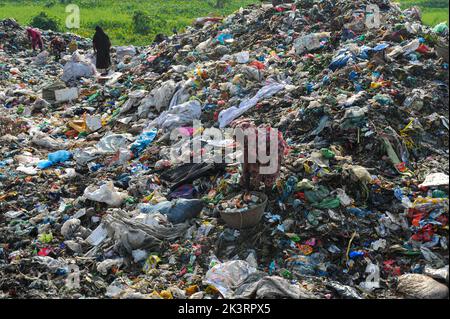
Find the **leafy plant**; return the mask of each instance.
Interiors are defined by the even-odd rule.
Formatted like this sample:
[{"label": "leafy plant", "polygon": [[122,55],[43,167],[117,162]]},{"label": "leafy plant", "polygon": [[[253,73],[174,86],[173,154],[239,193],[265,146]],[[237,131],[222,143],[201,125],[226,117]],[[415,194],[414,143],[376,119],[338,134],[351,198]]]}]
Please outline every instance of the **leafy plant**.
[{"label": "leafy plant", "polygon": [[147,35],[153,32],[153,34],[163,32],[164,28],[166,28],[167,24],[166,20],[162,16],[158,15],[151,16],[146,13],[142,11],[136,11],[133,15],[132,19],[133,23],[133,29],[135,33],[142,35]]},{"label": "leafy plant", "polygon": [[216,8],[223,9],[225,5],[225,0],[216,0],[215,8],[216,6]]},{"label": "leafy plant", "polygon": [[59,24],[57,19],[49,17],[45,12],[40,12],[37,16],[33,17],[30,23],[31,26],[41,29],[46,30],[58,31],[59,29],[58,24]]},{"label": "leafy plant", "polygon": [[56,3],[53,1],[48,1],[44,6],[47,8],[51,8],[51,7],[55,6]]},{"label": "leafy plant", "polygon": [[144,12],[139,10],[134,12],[132,20],[133,22],[133,28],[136,33],[140,34],[145,35],[150,33],[150,22],[151,24],[150,17]]}]

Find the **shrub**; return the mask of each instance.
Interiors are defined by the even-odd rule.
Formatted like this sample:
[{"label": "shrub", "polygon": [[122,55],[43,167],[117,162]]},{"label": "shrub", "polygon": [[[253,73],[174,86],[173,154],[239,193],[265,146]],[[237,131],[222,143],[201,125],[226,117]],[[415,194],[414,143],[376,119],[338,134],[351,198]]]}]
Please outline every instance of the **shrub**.
[{"label": "shrub", "polygon": [[137,11],[135,12],[134,12],[132,20],[133,20],[133,31],[139,34],[148,34],[150,31],[150,18],[145,12],[141,11]]},{"label": "shrub", "polygon": [[55,19],[48,16],[45,12],[41,12],[31,20],[30,25],[37,28],[41,29],[46,30],[58,31],[59,27],[58,26],[58,21]]},{"label": "shrub", "polygon": [[151,18],[150,22],[151,20],[150,27],[151,25],[151,30],[155,32],[161,32],[167,25],[167,20],[158,15],[156,15],[152,17]]},{"label": "shrub", "polygon": [[167,25],[167,23],[165,19],[158,15],[153,16],[149,16],[149,15],[142,11],[136,11],[133,16],[133,29],[135,33],[143,35],[147,35],[150,33],[154,34],[162,31]]},{"label": "shrub", "polygon": [[55,6],[56,3],[53,1],[49,1],[43,5],[47,8],[50,8],[54,6]]},{"label": "shrub", "polygon": [[229,1],[231,0],[216,0],[215,3],[215,8],[222,9],[231,2]]}]

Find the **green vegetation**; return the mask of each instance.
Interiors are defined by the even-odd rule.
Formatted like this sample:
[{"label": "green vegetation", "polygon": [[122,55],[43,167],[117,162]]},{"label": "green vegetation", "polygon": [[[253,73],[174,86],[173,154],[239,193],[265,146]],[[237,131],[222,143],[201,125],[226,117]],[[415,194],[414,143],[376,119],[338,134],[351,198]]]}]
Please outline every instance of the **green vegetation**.
[{"label": "green vegetation", "polygon": [[403,9],[414,6],[420,7],[422,14],[422,20],[424,24],[431,25],[435,25],[441,22],[448,22],[449,16],[449,0],[402,0],[398,1]]},{"label": "green vegetation", "polygon": [[[61,31],[70,31],[65,26],[66,13],[64,8],[68,4],[77,4],[80,8],[81,28],[73,32],[88,37],[92,36],[96,25],[102,26],[109,35],[115,45],[123,45],[127,44],[146,45],[152,42],[156,34],[161,33],[169,35],[175,27],[178,31],[187,26],[197,17],[209,15],[227,15],[242,7],[255,3],[259,4],[260,0],[150,0],[146,1],[128,0],[0,0],[0,19],[11,17],[16,19],[19,23],[27,25],[32,24],[43,29],[52,29],[57,28]],[[400,2],[403,8],[415,5],[421,6],[423,14],[423,21],[431,25],[448,20],[448,0],[401,0]],[[45,12],[46,16],[40,16],[41,12]]]},{"label": "green vegetation", "polygon": [[150,16],[146,13],[142,11],[136,11],[133,16],[133,28],[136,33],[144,35],[148,34],[150,31],[150,24],[151,20]]},{"label": "green vegetation", "polygon": [[[192,23],[195,18],[208,15],[227,15],[241,8],[260,0],[223,0],[223,8],[216,8],[217,0],[151,0],[147,1],[129,0],[7,0],[0,0],[0,19],[12,17],[22,24],[29,25],[32,19],[41,12],[45,12],[49,17],[58,21],[59,31],[70,31],[86,37],[92,37],[96,25],[100,25],[110,37],[114,45],[124,45],[128,44],[147,45],[152,42],[156,34],[161,33],[168,35],[172,33],[173,29],[181,30]],[[64,7],[68,4],[77,4],[80,8],[80,30],[70,30],[65,27],[65,21],[67,14]],[[139,25],[144,19],[147,15],[151,22],[147,27]],[[140,12],[137,26],[135,14]]]},{"label": "green vegetation", "polygon": [[58,21],[54,18],[48,17],[48,15],[44,12],[40,12],[37,16],[33,17],[30,23],[31,26],[41,29],[45,30],[49,30],[58,31],[59,29],[59,25]]},{"label": "green vegetation", "polygon": [[147,35],[151,33],[157,33],[161,31],[159,30],[164,30],[167,25],[166,19],[165,19],[158,15],[151,16],[147,13],[142,11],[136,11],[133,15],[133,29],[135,33],[143,35]]}]

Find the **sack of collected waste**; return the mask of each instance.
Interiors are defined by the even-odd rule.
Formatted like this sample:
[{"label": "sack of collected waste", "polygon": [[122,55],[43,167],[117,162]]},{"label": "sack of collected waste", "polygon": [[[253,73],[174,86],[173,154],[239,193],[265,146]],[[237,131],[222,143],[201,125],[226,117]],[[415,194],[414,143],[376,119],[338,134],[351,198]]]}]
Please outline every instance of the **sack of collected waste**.
[{"label": "sack of collected waste", "polygon": [[61,78],[64,82],[68,82],[72,80],[75,80],[79,78],[84,77],[88,78],[94,76],[96,73],[96,69],[94,64],[89,60],[77,52],[74,52],[70,61],[69,61],[64,65],[63,74]]}]

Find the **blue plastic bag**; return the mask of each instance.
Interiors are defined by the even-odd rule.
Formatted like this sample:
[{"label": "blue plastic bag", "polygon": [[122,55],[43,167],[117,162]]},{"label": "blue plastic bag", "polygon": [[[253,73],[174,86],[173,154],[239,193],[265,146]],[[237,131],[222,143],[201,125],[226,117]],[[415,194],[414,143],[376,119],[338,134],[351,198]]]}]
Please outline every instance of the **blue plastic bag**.
[{"label": "blue plastic bag", "polygon": [[333,72],[334,71],[343,67],[346,66],[349,61],[351,57],[351,54],[346,52],[340,54],[333,59],[329,66],[329,70],[330,68]]},{"label": "blue plastic bag", "polygon": [[225,43],[225,41],[230,40],[232,39],[232,35],[228,33],[222,33],[224,34],[220,34],[216,39],[220,44],[224,45]]},{"label": "blue plastic bag", "polygon": [[359,258],[364,256],[364,252],[360,251],[353,251],[349,253],[349,255],[350,259],[354,259]]},{"label": "blue plastic bag", "polygon": [[138,138],[131,146],[130,148],[133,153],[136,157],[149,145],[152,143],[155,138],[157,134],[157,130],[158,129],[154,128],[152,130],[147,132],[143,132]]},{"label": "blue plastic bag", "polygon": [[52,162],[48,160],[41,160],[43,161],[39,161],[37,165],[37,168],[42,169],[46,169],[52,166],[53,166],[53,162]]},{"label": "blue plastic bag", "polygon": [[372,212],[368,210],[363,209],[355,207],[350,207],[346,209],[348,213],[353,214],[359,218],[364,218],[371,214],[372,214]]},{"label": "blue plastic bag", "polygon": [[48,160],[55,164],[64,162],[70,159],[72,155],[70,152],[64,150],[60,150],[53,153],[48,154]]},{"label": "blue plastic bag", "polygon": [[349,80],[353,81],[357,79],[358,77],[359,79],[359,74],[355,71],[351,71],[349,75]]},{"label": "blue plastic bag", "polygon": [[37,165],[37,168],[41,169],[45,169],[50,167],[58,163],[62,163],[68,160],[72,157],[72,155],[69,151],[61,150],[48,154],[48,160],[44,160],[40,161]]},{"label": "blue plastic bag", "polygon": [[379,44],[372,49],[373,51],[377,52],[382,51],[389,47],[389,44],[387,43],[381,43],[383,44]]},{"label": "blue plastic bag", "polygon": [[360,52],[358,56],[358,58],[365,60],[368,60],[369,58],[369,54],[373,49],[370,47],[366,46],[362,46],[361,48],[360,46]]}]

